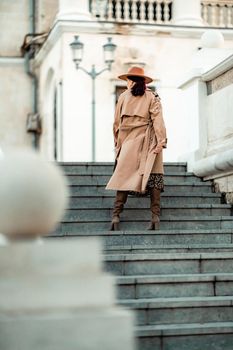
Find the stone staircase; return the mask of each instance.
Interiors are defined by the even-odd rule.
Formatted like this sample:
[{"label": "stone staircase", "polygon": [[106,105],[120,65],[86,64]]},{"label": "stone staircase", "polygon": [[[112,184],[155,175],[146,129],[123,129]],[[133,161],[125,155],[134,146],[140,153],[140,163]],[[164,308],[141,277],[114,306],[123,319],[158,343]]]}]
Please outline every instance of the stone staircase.
[{"label": "stone staircase", "polygon": [[107,163],[66,163],[61,165],[68,178],[71,191],[70,206],[63,221],[52,235],[54,237],[89,236],[100,236],[104,243],[104,257],[106,270],[117,275],[117,283],[119,304],[136,311],[136,335],[138,339],[138,350],[233,350],[233,224],[232,207],[224,203],[224,197],[213,191],[211,182],[205,182],[186,171],[186,163],[165,163],[165,191],[162,195],[161,212],[161,225],[159,231],[146,231],[150,219],[149,198],[141,198],[129,197],[122,216],[121,231],[109,232],[111,212],[114,200],[114,192],[104,190],[105,186],[112,172],[113,164]]}]

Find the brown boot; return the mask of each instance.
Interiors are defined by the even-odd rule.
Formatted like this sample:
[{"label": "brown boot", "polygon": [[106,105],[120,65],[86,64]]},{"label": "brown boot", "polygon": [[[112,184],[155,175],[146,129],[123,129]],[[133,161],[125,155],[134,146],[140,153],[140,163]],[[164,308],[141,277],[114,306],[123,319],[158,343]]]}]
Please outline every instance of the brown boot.
[{"label": "brown boot", "polygon": [[150,194],[151,206],[152,217],[150,226],[149,226],[148,230],[159,230],[160,216],[160,190],[153,188],[155,189],[152,189]]},{"label": "brown boot", "polygon": [[111,226],[110,230],[112,231],[119,230],[119,224],[120,220],[119,216],[122,211],[123,211],[124,205],[126,203],[128,195],[128,191],[117,191],[114,206],[112,220]]}]

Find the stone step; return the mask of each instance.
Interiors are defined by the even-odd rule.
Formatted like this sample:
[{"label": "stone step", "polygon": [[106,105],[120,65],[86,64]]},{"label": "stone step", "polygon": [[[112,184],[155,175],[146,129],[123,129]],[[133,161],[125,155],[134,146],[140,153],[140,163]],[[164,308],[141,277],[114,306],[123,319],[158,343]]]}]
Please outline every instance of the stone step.
[{"label": "stone step", "polygon": [[[233,216],[178,216],[170,216],[161,218],[160,227],[161,230],[179,230],[177,229],[185,230],[196,229],[194,230],[203,229],[224,229],[233,228]],[[110,229],[110,210],[109,213],[109,219],[103,219],[99,217],[94,217],[90,215],[90,209],[89,211],[90,220],[83,217],[83,220],[80,216],[78,220],[71,220],[67,221],[63,219],[60,225],[57,227],[56,232],[57,235],[75,235],[81,231],[85,232],[90,231],[105,231]],[[124,216],[123,220],[120,224],[120,230],[146,230],[148,226],[149,220],[139,220],[136,218],[131,217],[126,219]]]},{"label": "stone step", "polygon": [[220,322],[231,322],[233,313],[233,295],[231,296],[197,297],[159,298],[119,300],[119,304],[128,309],[136,311],[136,315],[137,325],[151,325],[168,324],[197,323]]},{"label": "stone step", "polygon": [[186,297],[233,296],[233,273],[203,273],[196,274],[192,272],[190,273],[177,274],[149,275],[141,276],[143,275],[125,276],[117,277],[117,284],[118,298],[121,299],[139,299],[137,300],[152,298],[175,298]]},{"label": "stone step", "polygon": [[233,252],[221,252],[219,253],[168,253],[124,254],[105,254],[104,258],[106,270],[120,276],[124,275],[128,276],[141,275],[185,274],[214,273],[220,273],[222,272],[229,273],[233,271]]},{"label": "stone step", "polygon": [[[170,205],[161,204],[161,218],[170,216],[168,215],[181,216],[224,216],[231,215],[231,206],[226,204],[217,205],[207,204],[199,204],[195,205],[191,204],[183,205],[176,205],[168,204]],[[95,207],[90,202],[90,207],[85,208],[73,209],[67,209],[65,216],[65,221],[81,220],[90,220],[94,218],[98,217],[98,220],[106,220],[110,217],[112,210],[112,206],[108,207],[100,206],[102,207]],[[149,206],[149,200],[146,208],[136,207],[131,208],[127,205],[125,206],[124,211],[121,215],[121,218],[123,221],[132,218],[137,217],[137,220],[151,220],[151,212]]]},{"label": "stone step", "polygon": [[138,339],[137,349],[140,350],[203,350],[233,350],[233,322],[213,322],[211,323],[203,323],[181,324],[159,325],[154,325],[140,326],[136,327],[135,332]]},{"label": "stone step", "polygon": [[[170,204],[173,205],[183,205],[214,204],[221,204],[221,195],[212,193],[192,193],[174,194],[167,194],[167,192],[163,192],[161,200],[161,206]],[[112,208],[115,199],[115,195],[103,196],[99,194],[95,196],[90,196],[86,197],[80,196],[75,196],[71,195],[69,203],[69,208],[76,209],[88,208],[93,207],[108,207]],[[132,208],[148,208],[149,204],[149,197],[138,198],[129,196],[125,207]]]},{"label": "stone step", "polygon": [[53,233],[48,237],[61,237],[61,239],[71,239],[75,236],[80,237],[97,237],[102,240],[103,244],[116,247],[121,246],[144,246],[149,247],[155,245],[163,246],[170,245],[186,245],[201,244],[212,245],[223,244],[230,245],[233,241],[233,229],[220,229],[198,230],[192,229],[194,230],[166,230],[150,231],[146,230],[136,231],[99,231],[95,230],[91,231],[89,230],[83,231],[65,232],[58,231]]},{"label": "stone step", "polygon": [[[202,179],[197,177],[191,173],[185,173],[187,172],[179,173],[181,172],[173,173],[169,173],[167,172],[164,177],[164,179],[165,185],[169,184],[171,185],[175,185],[179,183],[181,184],[185,183],[191,185],[199,184],[203,184],[211,186],[212,185],[211,181],[209,181],[203,182]],[[67,177],[68,183],[71,185],[101,185],[103,186],[107,184],[111,176],[107,175],[66,175]]]},{"label": "stone step", "polygon": [[[181,182],[183,183],[171,184],[166,183],[164,195],[170,196],[176,196],[176,194],[180,195],[187,194],[194,195],[192,194],[198,195],[201,193],[203,197],[206,194],[212,194],[216,197],[221,197],[221,195],[213,193],[212,187],[204,182],[197,183],[199,184]],[[96,197],[102,196],[109,197],[107,196],[114,197],[115,195],[115,191],[107,190],[105,189],[106,183],[102,185],[90,185],[86,184],[80,185],[69,185],[70,192],[72,196],[83,196],[87,197],[92,196],[98,196]]]},{"label": "stone step", "polygon": [[175,245],[174,244],[170,245],[107,245],[105,244],[103,248],[103,252],[107,254],[125,254],[132,253],[130,254],[147,253],[172,253],[205,252],[233,252],[233,244],[227,243],[229,244],[218,244],[197,244],[183,245],[179,244]]},{"label": "stone step", "polygon": [[[69,174],[90,175],[94,175],[92,174],[99,175],[106,174],[110,175],[113,173],[113,169],[114,163],[112,162],[85,162],[71,163],[67,162],[69,163],[58,163],[62,168],[65,174]],[[165,172],[172,172],[170,171],[179,172],[185,172],[187,167],[187,163],[168,163],[164,163]]]}]

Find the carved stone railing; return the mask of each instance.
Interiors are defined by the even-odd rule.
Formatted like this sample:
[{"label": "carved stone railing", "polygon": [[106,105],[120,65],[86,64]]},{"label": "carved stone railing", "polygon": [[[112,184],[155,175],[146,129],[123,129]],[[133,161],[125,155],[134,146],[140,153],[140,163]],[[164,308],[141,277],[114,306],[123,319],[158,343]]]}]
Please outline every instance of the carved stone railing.
[{"label": "carved stone railing", "polygon": [[202,0],[202,17],[206,23],[207,23],[211,26],[216,27],[229,27],[227,28],[233,27],[233,1],[231,0]]},{"label": "carved stone railing", "polygon": [[91,0],[90,5],[91,13],[100,20],[122,22],[128,22],[145,23],[154,24],[169,23],[171,19],[172,5],[173,0],[123,0],[105,0],[107,1]]},{"label": "carved stone railing", "polygon": [[[168,24],[172,23],[173,12],[172,7],[174,0],[90,0],[90,10],[93,16],[101,21],[105,21],[123,23],[129,23]],[[233,28],[233,0],[202,0],[201,3],[202,18],[206,24],[212,27],[218,27]]]}]

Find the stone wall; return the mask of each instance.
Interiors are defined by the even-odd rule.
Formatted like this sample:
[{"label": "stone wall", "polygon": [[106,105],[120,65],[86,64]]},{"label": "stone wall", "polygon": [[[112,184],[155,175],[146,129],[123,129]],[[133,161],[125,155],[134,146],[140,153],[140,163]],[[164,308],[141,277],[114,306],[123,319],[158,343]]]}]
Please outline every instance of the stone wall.
[{"label": "stone wall", "polygon": [[58,0],[48,0],[50,1],[45,0],[41,0],[36,2],[37,3],[36,12],[36,30],[38,33],[47,32],[50,30],[54,22],[56,15],[58,11]]},{"label": "stone wall", "polygon": [[[22,55],[21,48],[24,41],[25,35],[32,31],[30,21],[32,11],[29,0],[16,0],[12,1],[4,0],[0,0],[0,25],[3,35],[0,36],[0,72],[1,76],[0,93],[1,104],[0,109],[1,116],[0,121],[0,149],[4,150],[10,147],[30,146],[32,143],[32,134],[26,133],[26,122],[28,113],[33,113],[33,96],[31,79],[27,74],[25,68],[25,60]],[[58,0],[41,0],[36,2],[36,7],[35,16],[36,20],[35,27],[36,32],[48,32],[51,28],[58,9]]]},{"label": "stone wall", "polygon": [[0,57],[5,56],[9,57],[16,56],[21,56],[20,48],[23,43],[24,37],[30,31],[29,22],[29,0],[14,0],[16,1],[1,0],[0,5],[0,23],[1,31],[0,42]]},{"label": "stone wall", "polygon": [[199,150],[199,158],[197,155],[193,170],[196,175],[209,179],[214,180],[215,190],[218,192],[226,193],[226,201],[233,204],[233,124],[232,111],[233,89],[232,73],[233,69],[233,55],[230,56],[204,74],[199,78],[206,83],[206,92],[203,92],[202,111],[202,124],[205,131],[206,143],[202,150]]},{"label": "stone wall", "polygon": [[31,85],[30,78],[25,73],[24,62],[24,58],[14,58],[10,59],[0,59],[0,74],[1,78],[0,91],[0,98],[1,102],[0,107],[0,147],[3,151],[9,147],[13,147],[26,146],[31,144],[31,136],[26,131],[26,125],[27,115],[31,110]]}]

